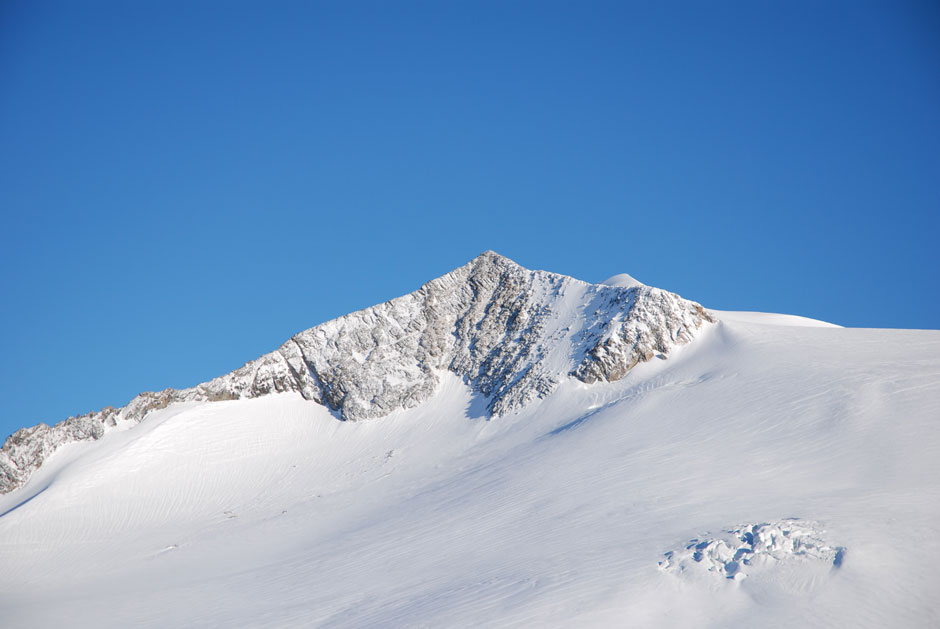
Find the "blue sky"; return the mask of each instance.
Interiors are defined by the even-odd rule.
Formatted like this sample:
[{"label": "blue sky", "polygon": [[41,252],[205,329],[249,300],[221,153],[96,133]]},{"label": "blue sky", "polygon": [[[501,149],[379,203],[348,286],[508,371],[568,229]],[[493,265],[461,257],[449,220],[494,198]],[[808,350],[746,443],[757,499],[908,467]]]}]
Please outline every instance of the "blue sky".
[{"label": "blue sky", "polygon": [[9,0],[0,5],[0,345],[0,432],[124,402],[143,390],[189,386],[234,369],[313,324],[403,294],[491,248],[524,264],[596,282],[621,271],[716,308],[796,313],[851,326],[939,328],[940,12],[931,2],[348,2],[36,2]]}]

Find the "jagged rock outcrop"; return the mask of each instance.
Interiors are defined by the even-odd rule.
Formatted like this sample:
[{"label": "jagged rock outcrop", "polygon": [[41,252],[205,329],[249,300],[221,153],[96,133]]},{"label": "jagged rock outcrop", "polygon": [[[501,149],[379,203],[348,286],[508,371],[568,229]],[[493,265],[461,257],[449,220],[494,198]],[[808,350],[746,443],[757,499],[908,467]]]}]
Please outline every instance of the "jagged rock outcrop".
[{"label": "jagged rock outcrop", "polygon": [[189,389],[142,393],[120,410],[111,408],[66,420],[51,427],[42,424],[15,432],[0,449],[0,494],[21,486],[46,457],[65,442],[98,438],[120,422],[139,422],[152,411],[176,402],[233,400],[293,391],[338,413],[342,419],[357,420],[381,417],[395,410],[415,407],[432,396],[445,369],[455,373],[488,398],[490,414],[500,416],[551,393],[562,379],[573,376],[587,383],[618,380],[637,364],[690,341],[698,327],[715,319],[705,309],[672,293],[640,284],[630,287],[589,284],[563,275],[526,269],[493,252],[485,252],[466,265],[428,283],[413,293],[327,322],[295,335],[277,350],[248,363],[233,372]]},{"label": "jagged rock outcrop", "polygon": [[648,361],[658,354],[665,356],[672,347],[690,342],[694,332],[703,321],[715,321],[700,304],[677,298],[675,294],[643,286],[615,293],[607,290],[603,295],[605,311],[615,313],[611,319],[595,318],[587,330],[592,340],[584,358],[572,374],[586,383],[619,380],[640,361]]}]

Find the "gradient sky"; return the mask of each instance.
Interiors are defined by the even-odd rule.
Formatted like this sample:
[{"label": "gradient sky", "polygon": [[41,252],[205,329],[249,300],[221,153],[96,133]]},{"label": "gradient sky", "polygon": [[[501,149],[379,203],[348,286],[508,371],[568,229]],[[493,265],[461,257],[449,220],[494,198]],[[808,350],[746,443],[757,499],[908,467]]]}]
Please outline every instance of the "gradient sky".
[{"label": "gradient sky", "polygon": [[0,4],[0,423],[0,438],[20,427],[126,402],[140,391],[190,386],[236,368],[318,322],[398,296],[492,248],[522,264],[597,282],[622,271],[715,308],[795,313],[850,326],[940,328],[940,14],[934,2],[456,2],[68,2],[7,0]]}]

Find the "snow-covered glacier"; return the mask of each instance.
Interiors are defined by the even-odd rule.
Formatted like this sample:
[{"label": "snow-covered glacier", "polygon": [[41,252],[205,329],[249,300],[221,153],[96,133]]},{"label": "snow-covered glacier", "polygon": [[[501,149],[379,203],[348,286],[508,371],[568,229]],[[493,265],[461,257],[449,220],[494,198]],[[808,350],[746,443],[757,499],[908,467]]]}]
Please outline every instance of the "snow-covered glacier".
[{"label": "snow-covered glacier", "polygon": [[702,324],[716,319],[704,308],[675,294],[640,284],[592,284],[554,273],[529,270],[489,250],[466,265],[429,282],[413,293],[327,322],[294,335],[279,348],[230,373],[189,389],[142,393],[120,410],[110,407],[49,426],[42,424],[13,433],[0,450],[0,494],[21,486],[46,457],[62,445],[76,440],[97,439],[120,422],[139,422],[151,412],[179,402],[234,400],[292,391],[334,410],[344,421],[383,417],[394,410],[412,408],[426,401],[438,387],[442,373],[451,371],[488,398],[488,413],[499,416],[552,392],[563,378],[574,377],[586,382],[619,380],[639,362],[667,356],[673,347],[690,342]]}]

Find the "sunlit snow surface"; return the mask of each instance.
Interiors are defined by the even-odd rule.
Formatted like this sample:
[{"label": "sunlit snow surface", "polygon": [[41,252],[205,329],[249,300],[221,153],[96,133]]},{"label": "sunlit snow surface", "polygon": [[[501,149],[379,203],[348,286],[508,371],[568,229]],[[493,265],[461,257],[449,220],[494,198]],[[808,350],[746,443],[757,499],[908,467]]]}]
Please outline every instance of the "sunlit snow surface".
[{"label": "sunlit snow surface", "polygon": [[[130,429],[113,431],[97,442],[72,443],[55,453],[24,488],[0,498],[0,626],[11,627],[324,626],[732,626],[931,627],[940,621],[940,332],[800,327],[772,317],[718,313],[722,323],[705,327],[696,341],[664,359],[642,364],[618,383],[588,385],[569,379],[547,398],[491,422],[483,419],[485,404],[450,374],[429,403],[376,420],[344,423],[295,393],[250,400],[170,406]],[[727,565],[744,546],[766,558],[736,567]],[[797,527],[802,543],[782,534]],[[753,535],[767,535],[759,547]]]},{"label": "sunlit snow surface", "polygon": [[612,276],[600,283],[604,285],[626,288],[632,288],[645,285],[627,273],[622,273]]}]

